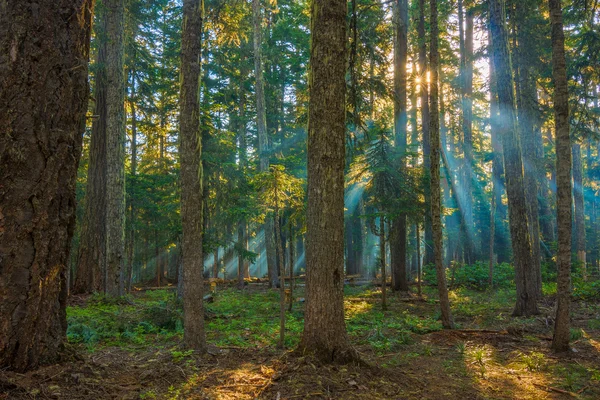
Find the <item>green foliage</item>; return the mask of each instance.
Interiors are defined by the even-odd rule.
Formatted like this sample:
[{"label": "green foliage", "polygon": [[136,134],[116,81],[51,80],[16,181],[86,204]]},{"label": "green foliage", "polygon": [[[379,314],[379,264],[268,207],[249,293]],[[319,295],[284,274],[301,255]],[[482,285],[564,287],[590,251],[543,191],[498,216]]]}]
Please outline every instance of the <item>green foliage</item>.
[{"label": "green foliage", "polygon": [[[483,291],[489,288],[489,265],[484,262],[476,262],[475,264],[469,265],[459,265],[453,269],[446,269],[447,281],[451,283],[455,287],[462,287],[470,289]],[[502,263],[494,266],[494,287],[501,288],[507,288],[514,287],[514,267],[507,263]],[[423,269],[423,282],[430,285],[435,285],[437,281],[435,267],[432,265],[426,265]]]},{"label": "green foliage", "polygon": [[573,279],[573,290],[572,294],[575,299],[589,301],[595,301],[600,300],[600,280],[590,281],[584,281],[581,279]]},{"label": "green foliage", "polygon": [[525,353],[519,353],[519,358],[525,366],[527,370],[533,372],[538,371],[545,367],[547,363],[544,354],[537,352],[531,352],[527,354]]}]

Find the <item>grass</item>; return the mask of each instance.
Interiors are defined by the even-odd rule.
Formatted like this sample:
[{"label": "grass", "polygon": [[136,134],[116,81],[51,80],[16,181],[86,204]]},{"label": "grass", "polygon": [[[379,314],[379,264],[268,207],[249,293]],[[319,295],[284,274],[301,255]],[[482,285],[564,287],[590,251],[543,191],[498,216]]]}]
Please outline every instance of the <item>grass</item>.
[{"label": "grass", "polygon": [[[541,341],[540,337],[552,335],[544,317],[530,318],[511,318],[515,292],[509,288],[478,290],[460,287],[450,290],[451,307],[458,328],[468,331],[442,331],[435,287],[424,286],[424,301],[412,301],[389,294],[387,311],[382,311],[379,287],[345,287],[345,314],[348,335],[352,343],[367,360],[384,368],[402,381],[402,374],[421,376],[422,371],[427,371],[427,384],[440,388],[436,395],[444,396],[476,390],[486,398],[497,398],[496,393],[503,393],[504,398],[542,398],[540,387],[553,387],[573,392],[583,391],[582,398],[593,398],[600,393],[593,388],[600,386],[600,366],[588,360],[594,346],[600,351],[598,308],[593,302],[579,301],[574,319],[582,322],[572,327],[571,338],[575,346],[581,349],[576,359],[563,359],[552,356],[547,341]],[[152,290],[118,299],[92,296],[82,305],[71,306],[67,308],[69,342],[87,349],[92,357],[116,351],[125,351],[134,359],[155,359],[160,352],[163,362],[171,363],[188,378],[186,385],[170,385],[168,390],[158,384],[140,391],[139,398],[185,398],[185,394],[205,378],[194,354],[179,347],[183,337],[181,305],[170,290]],[[206,330],[208,343],[231,352],[232,359],[237,351],[255,353],[258,360],[279,352],[276,348],[279,336],[279,291],[252,288],[242,291],[231,288],[220,288],[214,295],[214,302],[206,305]],[[292,312],[286,313],[286,348],[293,349],[300,339],[303,327],[303,302],[296,301]],[[510,326],[518,326],[524,334],[512,339],[500,332]],[[513,383],[515,375],[524,382],[519,389]],[[301,287],[295,291],[296,300],[305,296]],[[543,312],[552,313],[552,305],[544,306]],[[478,328],[490,333],[476,334]],[[553,288],[548,286],[544,291],[551,292]],[[342,388],[349,378],[343,378]]]}]

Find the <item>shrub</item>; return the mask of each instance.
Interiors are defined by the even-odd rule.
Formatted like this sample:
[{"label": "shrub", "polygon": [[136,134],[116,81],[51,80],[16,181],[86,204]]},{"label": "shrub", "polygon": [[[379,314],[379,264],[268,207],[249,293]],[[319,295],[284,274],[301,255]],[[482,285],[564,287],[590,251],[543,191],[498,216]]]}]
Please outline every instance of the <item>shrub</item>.
[{"label": "shrub", "polygon": [[[489,287],[488,283],[489,277],[489,265],[485,262],[478,262],[471,265],[456,266],[454,269],[446,269],[447,283],[452,284],[456,287],[463,287],[471,289],[483,291]],[[494,265],[494,287],[498,287],[505,288],[514,286],[514,267],[507,263]],[[427,284],[436,285],[437,283],[435,267],[430,264],[424,267],[423,274],[423,281]]]}]

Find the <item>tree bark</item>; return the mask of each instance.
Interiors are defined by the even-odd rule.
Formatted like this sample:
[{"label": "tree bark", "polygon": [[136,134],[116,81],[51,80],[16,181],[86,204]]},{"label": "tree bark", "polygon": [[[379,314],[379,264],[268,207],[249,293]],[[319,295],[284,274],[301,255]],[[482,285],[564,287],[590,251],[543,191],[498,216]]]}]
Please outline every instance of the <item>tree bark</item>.
[{"label": "tree bark", "polygon": [[537,28],[528,17],[538,12],[535,2],[519,2],[514,3],[516,10],[515,15],[518,45],[516,50],[517,62],[517,89],[518,123],[520,138],[525,149],[531,150],[523,152],[525,196],[526,199],[529,233],[531,239],[532,259],[531,275],[529,279],[533,280],[539,298],[542,294],[540,234],[538,196],[538,182],[539,176],[538,169],[539,161],[535,147],[536,130],[540,128],[534,125],[539,121],[535,75],[535,70],[530,53],[535,52],[536,44],[533,30]]},{"label": "tree bark", "polygon": [[[408,39],[408,7],[407,0],[397,0],[395,7],[394,75],[394,122],[395,144],[399,157],[399,170],[401,175],[405,175],[406,164],[407,136],[407,61]],[[390,262],[392,274],[393,290],[398,291],[409,292],[406,265],[407,217],[405,212],[401,210],[400,215],[394,219],[390,225],[391,230],[390,241],[391,257]],[[397,195],[402,196],[402,192]]]},{"label": "tree bark", "polygon": [[106,264],[105,268],[106,274],[105,293],[114,296],[119,296],[123,294],[124,273],[125,225],[125,152],[126,122],[124,104],[125,97],[124,52],[123,40],[124,36],[124,19],[125,13],[124,0],[103,0],[102,5],[106,13],[106,17],[104,21],[106,28],[106,75],[107,79],[106,104],[106,219]]},{"label": "tree bark", "polygon": [[464,32],[464,37],[461,33],[461,71],[460,75],[461,87],[461,100],[463,117],[462,121],[464,161],[465,165],[463,179],[463,190],[458,194],[461,199],[462,224],[465,238],[464,246],[467,263],[472,264],[475,260],[475,243],[477,243],[475,235],[475,227],[473,215],[473,191],[472,186],[474,161],[473,156],[472,122],[473,106],[473,41],[474,37],[473,32],[473,12],[471,8],[466,9],[465,28],[462,27],[463,14],[462,5],[462,0],[459,0],[459,30]]},{"label": "tree bark", "polygon": [[346,40],[346,18],[347,6],[345,0],[314,0],[311,5],[311,56],[309,74],[309,88],[308,163],[308,190],[306,252],[306,304],[304,330],[299,348],[300,353],[311,353],[324,362],[350,362],[357,359],[356,352],[349,346],[344,317],[343,288],[344,256],[344,188],[345,144]]},{"label": "tree bark", "polygon": [[538,296],[535,283],[531,278],[532,259],[531,246],[527,221],[527,211],[523,175],[523,166],[521,150],[517,129],[516,111],[514,91],[514,83],[505,20],[505,0],[490,0],[490,10],[494,65],[499,105],[499,117],[498,131],[502,141],[509,214],[509,221],[516,277],[517,301],[513,312],[514,316],[530,315],[539,313],[536,301]]},{"label": "tree bark", "polygon": [[203,353],[206,348],[204,325],[203,296],[203,253],[202,249],[203,207],[203,195],[202,184],[203,169],[201,159],[201,154],[199,88],[201,72],[201,39],[203,24],[203,0],[183,0],[183,9],[181,57],[180,121],[181,203],[181,212],[183,233],[182,240],[182,262],[184,286],[183,302],[184,310],[184,342],[186,347]]},{"label": "tree bark", "polygon": [[[130,188],[134,187],[137,171],[137,121],[135,97],[136,87],[135,68],[132,72],[132,79],[130,91],[130,96],[131,126],[131,163],[130,167],[131,181]],[[133,269],[135,253],[135,228],[136,208],[134,191],[130,190],[131,193],[129,209],[130,229],[129,227],[128,261],[126,285],[126,290],[128,294],[131,290],[131,288],[133,277]]]},{"label": "tree bark", "polygon": [[431,89],[430,101],[431,113],[430,118],[431,152],[430,168],[431,182],[431,204],[432,226],[434,245],[434,252],[438,290],[439,294],[443,328],[453,329],[453,322],[451,313],[446,282],[445,269],[443,263],[443,240],[441,216],[440,162],[441,157],[440,152],[441,146],[440,141],[439,118],[438,95],[438,68],[439,60],[438,41],[439,30],[438,21],[437,0],[430,0],[430,22],[431,26],[430,43],[430,65],[431,81],[430,85]]},{"label": "tree bark", "polygon": [[[266,113],[262,56],[262,16],[260,0],[252,0],[253,14],[253,30],[254,38],[253,42],[255,74],[255,88],[257,117],[256,121],[258,137],[259,169],[262,172],[269,172],[269,142],[267,130]],[[278,278],[276,252],[274,225],[273,216],[268,214],[263,225],[266,251],[269,282],[269,287],[278,287]]]},{"label": "tree bark", "polygon": [[425,247],[424,265],[434,264],[433,245],[430,182],[430,155],[431,151],[430,136],[429,92],[427,78],[427,44],[425,26],[425,0],[419,0],[419,19],[417,29],[418,33],[419,51],[419,65],[421,100],[421,110],[423,166],[425,179],[424,186],[425,208],[425,221],[424,225]]},{"label": "tree bark", "polygon": [[572,226],[571,211],[572,196],[571,173],[571,143],[569,121],[568,89],[564,43],[563,20],[561,4],[560,0],[549,0],[552,44],[552,64],[554,87],[554,111],[556,136],[557,207],[558,246],[557,261],[558,274],[557,279],[557,308],[552,347],[555,352],[569,351],[570,329],[570,309],[571,277],[571,230]]},{"label": "tree bark", "polygon": [[66,334],[67,266],[75,219],[75,184],[82,143],[88,94],[88,60],[93,0],[42,0],[34,7],[28,2],[3,2],[0,6],[0,125],[4,131],[0,138],[0,262],[0,367],[23,371],[58,359]]}]

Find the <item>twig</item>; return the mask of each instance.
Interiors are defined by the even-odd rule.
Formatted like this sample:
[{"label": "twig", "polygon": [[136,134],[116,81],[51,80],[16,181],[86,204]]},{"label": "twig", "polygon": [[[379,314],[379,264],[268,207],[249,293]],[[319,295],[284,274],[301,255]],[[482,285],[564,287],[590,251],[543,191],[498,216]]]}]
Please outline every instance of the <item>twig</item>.
[{"label": "twig", "polygon": [[320,392],[312,392],[314,393],[303,394],[291,396],[286,397],[289,399],[293,398],[306,397],[324,395],[324,393]]},{"label": "twig", "polygon": [[533,383],[534,386],[538,387],[547,391],[553,391],[555,392],[569,395],[573,397],[579,397],[578,394],[572,392],[557,388],[548,386],[541,385],[539,384]]}]

